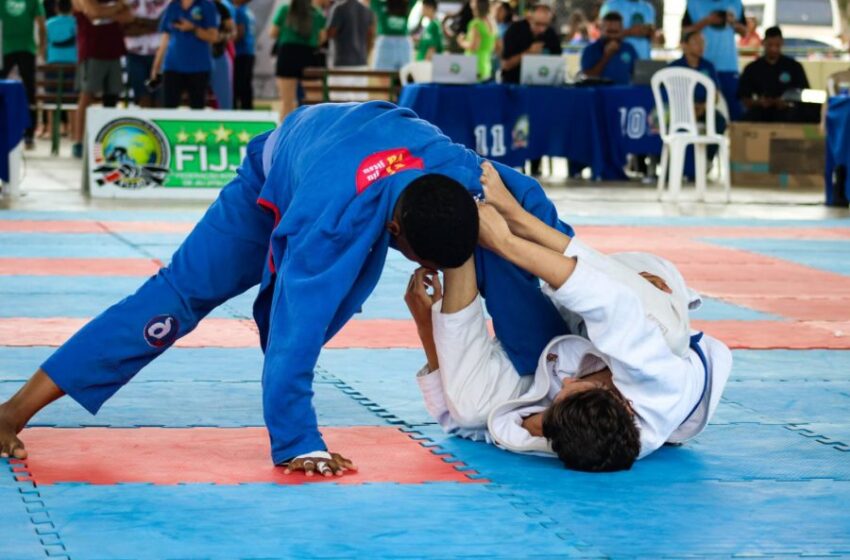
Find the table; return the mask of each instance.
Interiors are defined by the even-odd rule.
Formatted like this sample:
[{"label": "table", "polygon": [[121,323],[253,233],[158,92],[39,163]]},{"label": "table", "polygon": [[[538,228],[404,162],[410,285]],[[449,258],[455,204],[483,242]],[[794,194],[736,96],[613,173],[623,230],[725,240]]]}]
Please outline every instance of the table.
[{"label": "table", "polygon": [[616,86],[593,88],[528,86],[489,83],[469,85],[412,84],[402,88],[399,105],[411,108],[422,118],[434,124],[455,141],[475,150],[481,155],[511,166],[521,166],[526,160],[546,156],[565,157],[574,164],[590,166],[594,179],[621,180],[626,178],[623,168],[629,153],[658,155],[662,150],[652,92],[648,86]]},{"label": "table", "polygon": [[0,80],[0,180],[8,185],[11,193],[15,193],[20,175],[20,165],[22,150],[21,145],[25,130],[30,124],[29,105],[23,85],[20,81],[12,80]]},{"label": "table", "polygon": [[[827,131],[826,144],[825,196],[827,206],[846,206],[850,196],[850,96],[843,95],[830,98],[827,109],[826,126]],[[833,185],[837,175],[843,179],[844,185]],[[843,172],[836,175],[835,170],[843,166]]]}]

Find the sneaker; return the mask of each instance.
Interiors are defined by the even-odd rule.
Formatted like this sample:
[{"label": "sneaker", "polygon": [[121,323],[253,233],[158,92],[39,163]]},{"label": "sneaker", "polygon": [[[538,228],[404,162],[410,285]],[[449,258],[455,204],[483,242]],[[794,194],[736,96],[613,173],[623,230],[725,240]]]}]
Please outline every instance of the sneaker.
[{"label": "sneaker", "polygon": [[72,147],[72,156],[78,159],[82,159],[83,155],[83,147],[82,143],[75,143]]}]

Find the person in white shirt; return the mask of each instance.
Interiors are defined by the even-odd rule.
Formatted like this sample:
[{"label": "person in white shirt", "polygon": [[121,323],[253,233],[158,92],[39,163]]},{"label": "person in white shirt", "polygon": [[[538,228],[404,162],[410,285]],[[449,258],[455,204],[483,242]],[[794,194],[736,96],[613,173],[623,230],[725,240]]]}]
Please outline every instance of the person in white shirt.
[{"label": "person in white shirt", "polygon": [[701,303],[672,264],[656,256],[636,252],[607,256],[547,226],[523,210],[506,189],[494,168],[485,162],[482,178],[487,203],[480,204],[480,244],[542,280],[547,294],[579,334],[554,338],[542,353],[535,376],[519,376],[495,338],[491,338],[477,288],[475,264],[472,259],[459,268],[444,270],[445,294],[435,271],[420,269],[412,276],[405,299],[417,325],[429,363],[417,377],[428,411],[452,434],[490,442],[513,452],[557,455],[569,469],[597,472],[629,469],[635,460],[646,456],[666,443],[681,444],[702,432],[714,412],[731,370],[732,358],[727,346],[712,337],[690,331],[687,312]]}]

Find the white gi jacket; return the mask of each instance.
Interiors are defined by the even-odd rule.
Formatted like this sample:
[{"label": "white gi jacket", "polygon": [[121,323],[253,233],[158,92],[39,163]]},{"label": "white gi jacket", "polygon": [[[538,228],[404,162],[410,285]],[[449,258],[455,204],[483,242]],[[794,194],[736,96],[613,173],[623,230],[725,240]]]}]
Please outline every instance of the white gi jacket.
[{"label": "white gi jacket", "polygon": [[[641,459],[667,442],[681,443],[699,434],[714,413],[731,370],[732,356],[725,344],[705,334],[698,343],[707,361],[707,372],[697,353],[691,349],[687,307],[700,305],[699,297],[688,290],[680,274],[670,263],[652,255],[632,253],[607,257],[573,239],[565,254],[578,257],[577,267],[565,284],[556,290],[544,285],[543,290],[574,327],[581,323],[587,336],[570,335],[554,338],[542,353],[535,375],[519,376],[497,340],[490,337],[480,297],[459,313],[442,314],[440,301],[432,309],[435,341],[441,369],[428,373],[426,367],[416,377],[429,412],[448,432],[471,439],[485,440],[510,451],[540,454],[554,454],[545,438],[532,436],[521,426],[522,418],[545,409],[560,389],[564,377],[584,376],[608,366],[616,387],[631,404],[640,431]],[[672,296],[659,290],[637,274],[645,270],[663,278],[674,292]]]}]

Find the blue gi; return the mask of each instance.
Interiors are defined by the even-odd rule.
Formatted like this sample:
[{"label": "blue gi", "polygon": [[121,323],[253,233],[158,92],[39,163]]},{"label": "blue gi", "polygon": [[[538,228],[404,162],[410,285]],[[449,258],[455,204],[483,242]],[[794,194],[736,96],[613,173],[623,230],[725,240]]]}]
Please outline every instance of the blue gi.
[{"label": "blue gi", "polygon": [[[293,112],[277,130],[254,138],[237,173],[177,251],[170,264],[129,297],[106,310],[59,348],[42,366],[59,387],[92,413],[142,368],[178,339],[191,331],[212,309],[256,284],[262,284],[253,310],[265,356],[262,380],[265,421],[270,432],[273,460],[277,465],[303,453],[325,450],[312,404],[312,373],[322,347],[361,307],[379,280],[391,239],[386,227],[401,193],[411,181],[427,173],[441,173],[457,180],[472,192],[480,192],[480,159],[475,153],[453,142],[411,111],[383,102],[313,106]],[[480,248],[476,254],[479,283],[498,336],[519,372],[533,374],[540,352],[552,337],[567,333],[567,327],[539,287],[539,280]],[[536,181],[497,163],[502,179],[524,207],[546,222],[572,235],[572,229],[558,220],[556,211]]]}]

